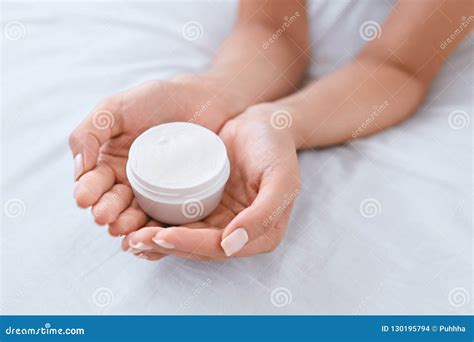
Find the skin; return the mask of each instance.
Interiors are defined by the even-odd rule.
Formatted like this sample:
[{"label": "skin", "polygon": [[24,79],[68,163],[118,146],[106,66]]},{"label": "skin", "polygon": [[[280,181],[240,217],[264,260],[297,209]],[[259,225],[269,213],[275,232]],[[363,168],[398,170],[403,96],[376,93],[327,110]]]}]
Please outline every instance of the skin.
[{"label": "skin", "polygon": [[[352,62],[331,74],[288,96],[303,76],[307,63],[307,33],[304,7],[293,1],[269,2],[242,1],[239,19],[234,31],[222,48],[208,73],[200,76],[185,76],[170,82],[151,83],[116,96],[101,104],[71,136],[71,148],[75,157],[78,153],[84,154],[84,166],[75,190],[75,197],[80,207],[91,207],[97,223],[108,224],[112,235],[126,234],[122,247],[141,257],[154,261],[170,255],[203,260],[220,260],[227,259],[220,245],[221,241],[239,227],[245,227],[250,241],[233,256],[249,256],[274,250],[282,240],[291,212],[293,201],[285,202],[285,196],[299,193],[299,179],[296,153],[298,149],[321,147],[343,143],[353,138],[372,134],[401,122],[410,116],[422,101],[433,79],[446,59],[467,34],[473,24],[442,50],[439,45],[460,26],[462,16],[473,16],[474,1],[406,1],[398,3],[383,26],[380,37],[370,42]],[[214,101],[205,113],[195,121],[219,133],[227,147],[232,167],[224,197],[217,210],[204,220],[182,227],[163,228],[160,223],[150,220],[136,205],[123,172],[130,144],[143,130],[163,122],[188,120],[196,103],[203,103],[211,97]],[[266,49],[259,48],[281,25],[281,16],[290,15],[296,11],[302,14],[289,30]],[[94,113],[105,108],[114,114],[114,125],[106,130],[99,130],[93,125]],[[275,129],[274,113],[285,110],[291,116],[291,125],[283,129]],[[374,105],[382,105],[386,100],[388,104],[362,131],[358,131],[372,113]],[[168,241],[168,248],[157,245],[152,239]]]}]

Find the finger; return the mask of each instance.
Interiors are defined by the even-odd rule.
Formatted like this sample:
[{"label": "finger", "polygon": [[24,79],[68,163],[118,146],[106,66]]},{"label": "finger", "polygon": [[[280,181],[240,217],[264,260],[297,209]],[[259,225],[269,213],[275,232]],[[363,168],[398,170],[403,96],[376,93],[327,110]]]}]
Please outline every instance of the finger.
[{"label": "finger", "polygon": [[69,138],[69,143],[74,159],[74,177],[76,180],[84,173],[93,169],[96,165],[100,147],[111,138],[121,133],[121,120],[120,111],[121,103],[120,98],[117,96],[106,100],[99,104],[72,133]]},{"label": "finger", "polygon": [[109,224],[109,231],[110,235],[115,236],[125,235],[130,233],[144,226],[147,222],[148,218],[146,214],[138,205],[135,198],[129,207],[120,214],[115,221]]},{"label": "finger", "polygon": [[110,191],[106,192],[93,207],[92,210],[93,215],[97,224],[103,225],[104,224],[108,224],[116,220],[120,213],[130,206],[133,196],[132,190],[129,186],[122,184],[117,184],[112,187]]},{"label": "finger", "polygon": [[152,261],[156,261],[161,259],[167,256],[166,254],[158,253],[152,253],[140,252],[136,254],[134,254],[134,255],[139,258],[146,260]]},{"label": "finger", "polygon": [[291,204],[285,211],[276,224],[264,234],[251,241],[245,245],[242,249],[233,255],[237,257],[242,257],[255,255],[263,253],[269,253],[274,251],[280,244],[284,236],[288,222],[291,214],[292,206]]},{"label": "finger", "polygon": [[78,205],[79,206],[84,208],[92,206],[100,199],[102,195],[112,187],[115,181],[115,176],[113,170],[106,163],[101,163],[91,171],[84,174],[78,181],[74,190],[74,196]]},{"label": "finger", "polygon": [[[253,241],[273,228],[287,208],[293,203],[299,193],[299,179],[296,175],[292,174],[289,168],[283,164],[278,164],[264,172],[257,196],[251,205],[239,213],[227,226],[224,230],[222,237],[221,246],[226,255],[230,256],[236,253],[244,247],[249,241]],[[293,160],[289,160],[293,163],[297,163],[295,155]]]},{"label": "finger", "polygon": [[[156,252],[175,255],[188,259],[207,260],[214,259],[214,257],[210,257],[206,255],[201,255],[197,253],[190,252],[184,249],[180,249],[175,245],[168,241],[158,241],[158,244],[154,239],[158,232],[167,231],[172,228],[152,227],[145,227],[137,231],[127,235],[122,242],[122,249],[134,253],[145,252]],[[214,240],[217,242],[216,250],[219,250],[218,245],[220,234],[217,234],[217,239]],[[193,231],[198,229],[187,229]]]},{"label": "finger", "polygon": [[151,241],[158,246],[170,250],[175,250],[186,253],[209,257],[213,259],[225,259],[226,257],[220,245],[222,234],[222,229],[204,228],[172,227],[157,230],[154,236],[151,237]]}]

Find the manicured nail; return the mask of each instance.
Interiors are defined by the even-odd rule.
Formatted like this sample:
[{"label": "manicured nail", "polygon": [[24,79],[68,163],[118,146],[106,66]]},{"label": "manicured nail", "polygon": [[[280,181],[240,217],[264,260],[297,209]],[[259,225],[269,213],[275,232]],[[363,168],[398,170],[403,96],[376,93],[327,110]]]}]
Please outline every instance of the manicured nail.
[{"label": "manicured nail", "polygon": [[84,169],[83,162],[83,158],[82,154],[78,153],[74,158],[74,178],[77,182],[77,180],[81,175],[82,174]]},{"label": "manicured nail", "polygon": [[133,244],[130,240],[129,244],[131,247],[137,250],[149,250],[153,249],[153,247],[146,244],[142,242],[134,243]]},{"label": "manicured nail", "polygon": [[163,239],[160,239],[155,237],[151,239],[153,240],[153,242],[159,246],[167,249],[171,249],[175,248],[175,245]]},{"label": "manicured nail", "polygon": [[228,257],[234,254],[243,248],[249,239],[247,232],[244,228],[238,228],[225,238],[221,242],[221,246]]},{"label": "manicured nail", "polygon": [[142,253],[140,253],[135,255],[139,258],[148,260],[149,258],[148,256]]},{"label": "manicured nail", "polygon": [[128,253],[137,253],[141,251],[139,250],[137,250],[131,247],[130,247],[125,251]]}]

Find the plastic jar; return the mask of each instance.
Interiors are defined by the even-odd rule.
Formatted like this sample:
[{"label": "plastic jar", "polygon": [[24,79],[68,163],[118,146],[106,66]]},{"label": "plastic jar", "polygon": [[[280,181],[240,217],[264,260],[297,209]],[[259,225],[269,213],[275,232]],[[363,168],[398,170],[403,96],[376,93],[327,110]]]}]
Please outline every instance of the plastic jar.
[{"label": "plastic jar", "polygon": [[224,188],[230,173],[230,166],[225,146],[222,140],[214,133],[208,129],[196,124],[184,122],[176,122],[163,124],[150,128],[139,136],[133,143],[129,152],[129,157],[126,167],[127,176],[139,205],[149,216],[162,223],[177,225],[198,221],[207,216],[215,209],[221,200]]}]

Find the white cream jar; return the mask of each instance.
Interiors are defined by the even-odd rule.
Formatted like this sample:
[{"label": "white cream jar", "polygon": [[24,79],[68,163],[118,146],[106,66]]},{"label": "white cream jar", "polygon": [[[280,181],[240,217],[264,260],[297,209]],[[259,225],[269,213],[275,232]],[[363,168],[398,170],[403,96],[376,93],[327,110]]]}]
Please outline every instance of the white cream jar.
[{"label": "white cream jar", "polygon": [[184,224],[197,221],[209,215],[217,206],[221,200],[224,188],[230,173],[230,167],[225,146],[222,140],[213,132],[199,125],[184,122],[162,124],[149,129],[140,135],[133,143],[130,149],[126,170],[127,176],[139,205],[148,215],[160,222],[175,225]]}]

